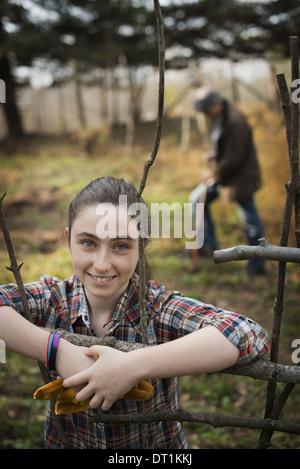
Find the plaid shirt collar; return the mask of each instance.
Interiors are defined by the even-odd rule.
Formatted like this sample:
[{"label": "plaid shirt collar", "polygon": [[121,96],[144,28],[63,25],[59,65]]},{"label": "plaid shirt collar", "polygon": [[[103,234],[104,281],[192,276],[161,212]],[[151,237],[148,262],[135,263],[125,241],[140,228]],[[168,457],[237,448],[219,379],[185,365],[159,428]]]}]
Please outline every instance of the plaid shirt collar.
[{"label": "plaid shirt collar", "polygon": [[[141,333],[141,328],[139,314],[139,304],[138,300],[139,292],[139,280],[138,275],[134,273],[126,289],[121,296],[115,309],[108,320],[107,323],[111,322],[111,327],[108,332],[111,333],[120,322],[122,318],[126,315],[128,319],[140,335]],[[89,314],[88,305],[83,285],[77,276],[73,276],[73,282],[72,295],[70,299],[70,319],[72,326],[80,317],[87,328],[92,330]]]}]

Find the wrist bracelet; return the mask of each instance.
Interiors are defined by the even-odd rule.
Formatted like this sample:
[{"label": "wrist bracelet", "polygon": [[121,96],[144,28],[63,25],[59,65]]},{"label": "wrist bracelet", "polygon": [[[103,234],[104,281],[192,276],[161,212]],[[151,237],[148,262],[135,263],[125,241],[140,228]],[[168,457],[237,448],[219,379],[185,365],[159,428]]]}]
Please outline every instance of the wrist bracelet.
[{"label": "wrist bracelet", "polygon": [[47,350],[47,366],[49,369],[49,364],[50,352],[53,339],[54,334],[55,333],[51,332],[48,337]]},{"label": "wrist bracelet", "polygon": [[57,350],[59,341],[61,337],[59,334],[51,333],[51,338],[50,336],[48,341],[47,360],[47,365],[50,370],[50,371],[54,371],[56,369],[55,365],[56,359]]},{"label": "wrist bracelet", "polygon": [[53,372],[56,368],[55,364],[56,360],[56,356],[57,352],[58,344],[61,337],[60,335],[56,334],[54,334],[53,339],[51,345],[49,361],[49,369]]}]

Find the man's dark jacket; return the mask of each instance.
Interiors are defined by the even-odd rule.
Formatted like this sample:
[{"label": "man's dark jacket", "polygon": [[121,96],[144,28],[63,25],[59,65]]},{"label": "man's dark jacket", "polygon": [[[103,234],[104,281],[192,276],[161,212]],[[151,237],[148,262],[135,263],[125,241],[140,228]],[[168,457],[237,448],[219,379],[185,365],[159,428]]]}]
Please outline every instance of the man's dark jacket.
[{"label": "man's dark jacket", "polygon": [[241,200],[250,196],[260,187],[261,183],[260,170],[253,141],[252,131],[245,116],[235,107],[224,99],[224,114],[222,126],[222,131],[216,146],[216,155],[215,178],[216,182],[222,185],[231,200]]}]

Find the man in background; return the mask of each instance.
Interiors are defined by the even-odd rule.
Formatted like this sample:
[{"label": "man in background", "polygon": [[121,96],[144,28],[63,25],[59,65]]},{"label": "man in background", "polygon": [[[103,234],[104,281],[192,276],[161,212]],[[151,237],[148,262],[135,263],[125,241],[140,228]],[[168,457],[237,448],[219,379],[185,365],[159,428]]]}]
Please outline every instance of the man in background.
[{"label": "man in background", "polygon": [[[262,224],[255,204],[253,195],[261,184],[260,170],[250,127],[244,114],[240,112],[237,108],[225,99],[216,91],[211,91],[203,98],[195,101],[195,111],[204,113],[207,118],[209,126],[210,139],[215,149],[206,156],[208,168],[204,177],[209,183],[207,189],[204,208],[204,244],[199,253],[218,249],[218,245],[213,222],[210,212],[210,204],[222,193],[228,200],[237,202],[240,216],[244,224],[249,245],[253,246],[259,244],[258,240],[263,236]],[[261,274],[265,272],[264,260],[248,260],[247,270],[250,275]]]}]

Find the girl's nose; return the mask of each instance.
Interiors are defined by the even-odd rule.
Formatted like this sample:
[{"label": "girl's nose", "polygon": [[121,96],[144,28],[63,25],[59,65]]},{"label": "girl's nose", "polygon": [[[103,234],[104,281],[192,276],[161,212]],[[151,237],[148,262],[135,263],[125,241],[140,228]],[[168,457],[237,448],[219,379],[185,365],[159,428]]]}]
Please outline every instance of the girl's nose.
[{"label": "girl's nose", "polygon": [[111,266],[110,254],[109,253],[107,249],[103,248],[101,248],[97,253],[94,260],[94,266],[98,273],[102,272],[106,273],[110,270]]}]

